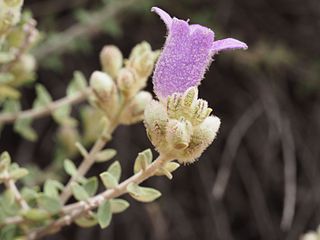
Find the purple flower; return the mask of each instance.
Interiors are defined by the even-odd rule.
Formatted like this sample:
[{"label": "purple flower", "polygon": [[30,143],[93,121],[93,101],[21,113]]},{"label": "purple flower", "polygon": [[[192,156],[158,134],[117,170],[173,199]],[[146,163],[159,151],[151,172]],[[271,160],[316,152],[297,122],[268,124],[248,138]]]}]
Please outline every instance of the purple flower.
[{"label": "purple flower", "polygon": [[247,44],[232,38],[214,41],[214,32],[209,28],[196,24],[190,24],[186,21],[171,17],[168,13],[157,7],[154,7],[150,10],[157,13],[167,26],[168,34],[163,50],[156,65],[153,77],[154,91],[159,98],[165,98],[174,93],[184,93],[188,88],[199,85],[204,76],[205,72],[211,61],[213,56],[217,53],[224,50],[243,49],[247,49]]}]

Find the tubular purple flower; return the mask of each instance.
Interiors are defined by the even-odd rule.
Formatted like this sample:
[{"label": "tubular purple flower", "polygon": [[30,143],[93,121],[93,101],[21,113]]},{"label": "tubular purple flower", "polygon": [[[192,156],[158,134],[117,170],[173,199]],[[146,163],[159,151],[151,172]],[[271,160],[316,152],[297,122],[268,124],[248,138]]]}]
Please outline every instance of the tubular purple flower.
[{"label": "tubular purple flower", "polygon": [[150,10],[157,13],[166,25],[168,31],[168,35],[162,52],[156,65],[153,77],[154,92],[155,92],[159,99],[164,99],[174,93],[182,93],[191,87],[198,86],[203,78],[206,70],[210,63],[214,55],[221,51],[239,49],[247,49],[247,45],[244,43],[235,39],[230,38],[214,41],[214,32],[209,28],[196,24],[190,24],[186,21],[171,17],[168,13],[157,7],[154,7]]}]

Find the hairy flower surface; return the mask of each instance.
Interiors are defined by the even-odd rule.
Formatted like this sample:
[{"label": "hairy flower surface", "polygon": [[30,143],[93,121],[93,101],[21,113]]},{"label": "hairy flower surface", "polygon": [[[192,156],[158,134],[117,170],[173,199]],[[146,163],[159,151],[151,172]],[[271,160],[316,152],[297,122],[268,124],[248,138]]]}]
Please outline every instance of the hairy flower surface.
[{"label": "hairy flower surface", "polygon": [[168,36],[162,52],[156,66],[153,77],[154,90],[160,100],[174,93],[183,93],[189,88],[199,85],[214,55],[221,51],[237,49],[247,49],[247,45],[244,43],[235,39],[231,38],[215,41],[214,38],[214,32],[209,28],[196,24],[190,24],[186,21],[171,17],[168,13],[157,7],[153,7],[152,11],[156,12],[164,22],[168,30]]}]

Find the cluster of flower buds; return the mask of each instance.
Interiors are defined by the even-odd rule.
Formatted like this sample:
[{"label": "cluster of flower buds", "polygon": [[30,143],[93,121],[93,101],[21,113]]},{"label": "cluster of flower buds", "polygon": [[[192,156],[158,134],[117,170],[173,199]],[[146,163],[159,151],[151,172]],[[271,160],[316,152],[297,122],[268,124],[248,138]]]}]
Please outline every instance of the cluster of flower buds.
[{"label": "cluster of flower buds", "polygon": [[[34,56],[29,53],[29,50],[36,44],[39,39],[39,33],[35,26],[36,26],[35,20],[31,18],[31,16],[27,14],[23,14],[19,19],[20,21],[14,26],[8,24],[5,32],[2,31],[1,24],[2,17],[0,17],[0,42],[2,50],[0,62],[1,68],[1,72],[0,76],[2,80],[0,87],[0,93],[1,99],[10,98],[18,98],[20,94],[17,88],[18,88],[35,80],[36,61]],[[22,3],[22,1],[13,0],[9,1],[2,0],[0,3],[0,15],[6,10],[2,8],[6,3],[7,9],[11,9],[8,14],[15,9],[20,13],[20,8],[18,8]]]},{"label": "cluster of flower buds", "polygon": [[20,19],[21,13],[21,8],[23,4],[23,0],[1,0],[0,3],[0,36],[7,32],[10,28],[18,23]]},{"label": "cluster of flower buds", "polygon": [[184,94],[175,93],[169,96],[166,100],[161,102],[157,101],[153,101],[146,107],[145,114],[145,124],[149,138],[158,151],[162,153],[170,156],[176,159],[181,163],[191,163],[197,159],[207,147],[211,144],[215,137],[220,126],[220,119],[214,116],[210,116],[212,109],[208,107],[207,101],[198,98],[198,89],[195,87],[191,87]]},{"label": "cluster of flower buds", "polygon": [[147,42],[143,42],[134,47],[128,59],[124,60],[121,52],[116,46],[108,45],[103,48],[100,54],[100,59],[102,67],[102,71],[96,71],[91,75],[90,84],[93,90],[94,94],[92,101],[98,108],[102,110],[109,120],[119,118],[118,121],[123,124],[132,124],[142,120],[145,107],[152,98],[151,94],[142,90],[145,86],[148,78],[151,74],[156,60],[159,54],[159,51],[152,51],[151,47]]}]

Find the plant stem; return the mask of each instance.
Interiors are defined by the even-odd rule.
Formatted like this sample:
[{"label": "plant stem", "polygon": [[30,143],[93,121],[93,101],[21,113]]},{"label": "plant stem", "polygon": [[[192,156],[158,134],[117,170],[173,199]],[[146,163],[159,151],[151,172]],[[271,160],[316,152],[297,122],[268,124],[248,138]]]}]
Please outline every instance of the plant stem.
[{"label": "plant stem", "polygon": [[89,20],[75,24],[63,32],[56,34],[51,38],[50,38],[37,48],[34,53],[35,57],[39,60],[41,60],[45,58],[51,54],[55,54],[57,55],[61,54],[67,50],[71,47],[73,42],[84,37],[88,39],[92,38],[98,34],[102,31],[104,27],[106,22],[110,19],[114,19],[117,15],[137,2],[137,0],[130,0],[122,1],[114,1],[110,4],[106,4],[103,8],[95,12],[91,12],[88,16],[91,16]]},{"label": "plant stem", "polygon": [[103,149],[103,148],[111,138],[111,135],[115,127],[111,127],[113,128],[103,133],[95,143],[88,154],[83,160],[78,168],[77,173],[77,174],[71,177],[60,196],[60,200],[62,204],[65,204],[71,196],[72,195],[71,188],[74,181],[78,178],[84,176],[94,163],[95,161],[95,157],[98,152]]},{"label": "plant stem", "polygon": [[[166,162],[173,160],[173,158],[160,154],[157,159],[144,170],[137,173],[121,183],[116,187],[112,189],[109,189],[85,201],[83,201],[73,204],[65,206],[63,209],[68,209],[69,213],[61,217],[47,226],[30,233],[28,237],[29,240],[33,240],[38,239],[46,235],[50,234],[54,230],[58,230],[67,225],[69,225],[76,219],[83,214],[91,210],[96,208],[104,202],[105,200],[119,197],[127,192],[127,188],[130,183],[134,183],[139,184],[149,178],[153,176],[159,168],[163,167]],[[69,210],[72,209],[72,211]]]},{"label": "plant stem", "polygon": [[65,204],[71,196],[72,195],[71,188],[73,183],[77,178],[82,177],[83,177],[92,166],[95,162],[95,157],[98,152],[101,151],[111,138],[112,133],[119,124],[119,118],[127,103],[130,102],[131,98],[128,98],[124,97],[116,115],[112,120],[110,125],[107,130],[105,130],[97,140],[91,149],[89,153],[85,156],[77,170],[77,174],[71,177],[69,181],[62,192],[60,196],[60,200],[62,204]]},{"label": "plant stem", "polygon": [[4,179],[4,183],[7,189],[11,191],[14,196],[14,197],[16,201],[20,206],[22,210],[29,210],[30,208],[26,201],[23,199],[16,185],[14,180],[10,177],[9,173],[6,173],[3,179]]},{"label": "plant stem", "polygon": [[15,224],[19,224],[23,222],[25,220],[20,216],[12,216],[14,217],[9,217],[5,219],[2,222],[1,220],[0,227],[1,228],[8,225]]},{"label": "plant stem", "polygon": [[89,94],[90,94],[91,90],[90,88],[87,89],[71,96],[67,96],[63,98],[56,101],[52,102],[46,106],[39,108],[35,109],[31,109],[15,113],[5,113],[0,115],[0,124],[10,123],[15,121],[19,119],[27,118],[36,119],[50,114],[59,108],[65,105],[69,104],[71,105],[79,103],[85,100]]}]

